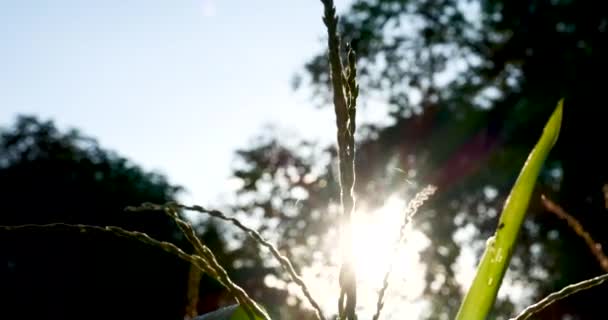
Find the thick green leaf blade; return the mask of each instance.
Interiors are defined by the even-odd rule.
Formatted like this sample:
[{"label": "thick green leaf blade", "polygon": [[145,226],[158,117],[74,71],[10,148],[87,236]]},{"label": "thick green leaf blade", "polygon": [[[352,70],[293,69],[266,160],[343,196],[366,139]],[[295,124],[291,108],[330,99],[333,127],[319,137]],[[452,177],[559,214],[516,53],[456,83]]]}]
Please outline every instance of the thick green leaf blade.
[{"label": "thick green leaf blade", "polygon": [[[240,305],[235,304],[235,305],[228,306],[206,314],[197,317],[193,320],[250,320],[247,314]],[[256,316],[254,320],[261,320],[263,319]]]},{"label": "thick green leaf blade", "polygon": [[561,100],[547,123],[539,140],[529,155],[511,192],[505,203],[495,235],[488,240],[484,254],[478,267],[476,275],[456,317],[457,320],[482,320],[486,318],[493,306],[501,283],[510,261],[517,236],[525,215],[537,177],[548,154],[557,140],[561,126],[563,107],[563,100]]}]

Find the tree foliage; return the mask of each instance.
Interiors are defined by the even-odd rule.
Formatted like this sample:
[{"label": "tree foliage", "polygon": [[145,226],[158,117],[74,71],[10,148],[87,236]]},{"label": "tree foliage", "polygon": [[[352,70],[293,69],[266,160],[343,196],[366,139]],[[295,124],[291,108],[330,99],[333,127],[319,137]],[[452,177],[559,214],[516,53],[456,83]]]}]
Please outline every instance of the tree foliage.
[{"label": "tree foliage", "polygon": [[[479,248],[478,240],[487,237],[496,227],[497,215],[515,178],[558,99],[565,96],[564,123],[560,141],[541,174],[511,268],[511,277],[540,296],[563,286],[598,274],[602,270],[583,242],[565,224],[543,210],[539,202],[541,193],[559,196],[560,202],[584,224],[600,243],[606,243],[606,210],[602,188],[608,181],[607,156],[602,152],[607,112],[601,81],[595,80],[607,73],[608,11],[604,2],[554,1],[357,0],[342,16],[340,20],[345,42],[350,42],[357,51],[362,99],[380,100],[392,122],[387,126],[368,125],[359,133],[357,187],[358,202],[368,207],[377,206],[392,193],[402,193],[429,182],[438,186],[438,195],[424,213],[418,216],[417,225],[433,242],[420,256],[427,265],[425,298],[433,305],[429,318],[453,317],[461,300],[462,286],[456,281],[455,264],[463,246]],[[288,215],[279,220],[276,230],[294,256],[301,255],[301,265],[309,264],[313,254],[301,252],[311,238],[322,243],[333,237],[329,221],[335,221],[338,197],[334,170],[325,159],[335,157],[334,149],[317,147],[317,158],[303,157],[299,154],[310,147],[289,146],[276,139],[267,139],[256,146],[237,153],[243,167],[234,172],[244,182],[241,192],[249,196],[240,209],[249,212],[261,211],[267,216]],[[567,314],[583,318],[592,317],[603,307],[598,300],[606,289],[599,288],[553,305],[545,314],[548,319]],[[305,66],[305,83],[313,89],[314,97],[328,98],[329,69],[324,51],[311,59]],[[476,236],[464,243],[456,237],[457,231],[475,226]],[[513,306],[506,299],[499,303],[496,315],[512,315]],[[293,189],[301,187],[306,191],[304,199],[293,199]],[[322,169],[310,174],[314,166]]]},{"label": "tree foliage", "polygon": [[[121,314],[136,318],[156,315],[176,319],[183,313],[188,267],[168,255],[160,254],[153,248],[131,241],[105,236],[49,232],[38,233],[6,232],[1,234],[0,249],[3,307],[1,311],[7,318],[23,317],[27,318],[40,317],[71,319],[86,317],[107,318]],[[1,225],[40,224],[59,222],[98,225],[114,225],[145,232],[162,240],[182,242],[175,227],[163,214],[151,213],[139,216],[125,214],[122,209],[128,205],[145,201],[165,202],[173,199],[180,189],[169,184],[163,176],[146,172],[122,157],[100,148],[94,140],[83,136],[78,131],[60,132],[52,122],[44,122],[32,117],[20,117],[12,129],[3,129],[0,139],[0,191],[3,209],[0,218]]]},{"label": "tree foliage", "polygon": [[[50,319],[183,319],[188,307],[199,313],[211,311],[230,301],[223,287],[209,277],[197,278],[190,282],[190,265],[157,248],[132,240],[105,234],[49,231],[20,231],[0,232],[0,319]],[[159,240],[172,242],[187,251],[193,250],[173,221],[161,212],[127,213],[123,208],[145,202],[162,203],[175,200],[181,188],[170,184],[163,175],[147,172],[127,159],[100,147],[96,141],[74,130],[62,132],[50,121],[42,121],[34,117],[21,116],[13,126],[0,130],[0,197],[2,205],[0,225],[46,224],[53,223],[81,224],[101,226],[119,226],[127,230],[142,231]],[[272,306],[285,299],[285,289],[266,289],[263,276],[275,272],[273,267],[265,267],[256,248],[251,255],[241,250],[229,249],[223,234],[225,229],[209,220],[203,220],[197,228],[204,243],[210,247],[238,283],[254,294],[254,298]],[[198,293],[197,305],[190,306],[188,292]],[[252,263],[242,263],[242,257],[254,256]]]}]

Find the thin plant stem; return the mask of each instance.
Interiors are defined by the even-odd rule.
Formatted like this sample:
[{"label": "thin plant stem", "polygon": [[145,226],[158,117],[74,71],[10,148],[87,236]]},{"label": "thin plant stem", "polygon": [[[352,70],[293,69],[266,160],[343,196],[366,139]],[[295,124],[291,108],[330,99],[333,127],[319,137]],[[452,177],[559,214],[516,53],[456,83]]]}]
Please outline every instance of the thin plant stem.
[{"label": "thin plant stem", "polygon": [[208,215],[231,223],[251,237],[255,242],[269,250],[273,256],[280,264],[283,269],[289,274],[291,278],[301,289],[308,301],[315,310],[316,317],[320,320],[324,320],[323,312],[320,306],[312,296],[309,289],[304,281],[297,273],[291,262],[286,256],[282,255],[274,245],[260,235],[259,232],[244,225],[236,218],[226,216],[225,214],[218,210],[210,210],[198,205],[188,206],[176,203],[170,203],[166,205],[158,205],[149,203],[145,203],[138,207],[128,207],[127,211],[165,210],[165,206],[174,206],[181,209],[193,211]]},{"label": "thin plant stem", "polygon": [[604,274],[594,278],[588,279],[575,284],[569,285],[557,292],[552,293],[540,301],[534,304],[529,306],[518,315],[510,320],[526,320],[530,319],[535,315],[552,304],[571,295],[584,290],[590,289],[603,283],[608,280],[608,274]]},{"label": "thin plant stem", "polygon": [[[356,114],[355,101],[358,94],[358,88],[354,81],[356,72],[354,68],[349,69],[350,75],[345,74],[341,58],[341,51],[340,38],[338,34],[338,19],[333,0],[321,0],[324,7],[324,15],[323,20],[327,28],[330,67],[333,91],[333,100],[336,117],[339,171],[342,211],[342,218],[340,223],[342,243],[342,261],[339,279],[340,288],[339,307],[339,315],[341,319],[355,320],[357,299],[356,274],[353,264],[352,231],[351,217],[355,209],[355,203],[354,186],[355,182],[354,141],[354,132],[356,125],[355,118]],[[349,66],[354,64],[354,52],[351,48],[349,52]]]},{"label": "thin plant stem", "polygon": [[577,235],[583,239],[589,248],[592,253],[598,261],[600,265],[605,272],[608,272],[608,258],[603,252],[601,244],[595,242],[589,233],[585,230],[580,222],[575,218],[569,214],[560,206],[554,202],[543,195],[541,198],[544,206],[548,211],[553,213],[562,219],[566,220],[569,226],[574,230]]},{"label": "thin plant stem", "polygon": [[378,320],[384,305],[384,297],[389,285],[390,276],[401,244],[405,242],[407,226],[411,224],[412,219],[422,205],[426,201],[436,192],[437,188],[432,185],[428,185],[415,195],[413,199],[409,201],[405,209],[404,221],[401,226],[399,238],[396,244],[387,270],[385,273],[383,280],[383,286],[379,292],[376,307],[376,312],[373,317],[373,320]]},{"label": "thin plant stem", "polygon": [[241,306],[247,314],[252,320],[255,319],[254,313],[255,314],[269,320],[270,318],[247,294],[244,290],[232,282],[228,274],[218,261],[212,251],[205,245],[202,242],[190,224],[179,218],[179,216],[175,206],[164,206],[164,212],[174,220],[187,238],[189,242],[193,245],[196,251],[200,256],[205,257],[212,267],[216,270],[218,277],[228,284],[227,289],[231,295],[238,297],[240,301],[244,301],[248,302]]},{"label": "thin plant stem", "polygon": [[198,314],[197,308],[199,301],[199,294],[200,282],[202,275],[201,271],[192,264],[189,269],[188,281],[187,298],[188,303],[186,307],[186,313],[187,319],[191,319],[195,318]]},{"label": "thin plant stem", "polygon": [[[12,231],[39,230],[47,230],[51,229],[68,230],[82,232],[94,232],[109,233],[114,235],[136,240],[160,248],[166,252],[174,255],[181,259],[194,265],[202,271],[215,279],[226,288],[231,287],[230,293],[241,291],[245,292],[227,277],[221,277],[216,268],[211,264],[202,256],[188,254],[178,247],[171,243],[157,240],[142,232],[126,230],[122,228],[114,226],[104,226],[106,227],[80,224],[52,223],[50,224],[28,224],[12,226],[0,226],[0,230]],[[240,306],[249,305],[257,306],[254,301],[249,298],[247,294],[242,295],[232,295]],[[271,320],[264,312],[260,310],[260,316],[267,320]]]},{"label": "thin plant stem", "polygon": [[356,81],[357,70],[356,67],[356,53],[350,44],[347,44],[347,59],[348,67],[346,76],[344,80],[347,88],[348,120],[348,125],[349,143],[348,148],[354,160],[355,148],[354,141],[355,141],[354,137],[356,129],[356,108],[359,91],[359,87]]},{"label": "thin plant stem", "polygon": [[[171,243],[157,240],[142,232],[126,230],[122,228],[113,226],[108,226],[104,227],[98,226],[79,224],[52,223],[48,224],[27,224],[11,226],[0,226],[0,230],[11,231],[25,231],[30,230],[34,231],[49,230],[55,229],[82,232],[94,232],[109,233],[114,235],[137,240],[143,243],[161,248],[162,250],[194,265],[205,273],[215,278],[215,271],[202,257],[187,254],[183,250]],[[217,280],[223,285],[225,285],[221,280]]]}]

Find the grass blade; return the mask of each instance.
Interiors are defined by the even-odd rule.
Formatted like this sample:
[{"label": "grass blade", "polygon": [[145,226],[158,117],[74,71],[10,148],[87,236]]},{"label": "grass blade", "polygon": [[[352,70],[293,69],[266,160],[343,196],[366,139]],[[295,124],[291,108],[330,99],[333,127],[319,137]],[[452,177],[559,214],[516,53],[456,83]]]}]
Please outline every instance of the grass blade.
[{"label": "grass blade", "polygon": [[488,240],[484,254],[478,267],[476,275],[456,317],[457,320],[482,320],[486,318],[494,304],[501,283],[510,261],[518,233],[523,221],[535,183],[546,157],[558,138],[561,125],[563,104],[562,99],[546,124],[540,139],[529,155],[518,177],[504,206],[497,229],[493,237]]}]

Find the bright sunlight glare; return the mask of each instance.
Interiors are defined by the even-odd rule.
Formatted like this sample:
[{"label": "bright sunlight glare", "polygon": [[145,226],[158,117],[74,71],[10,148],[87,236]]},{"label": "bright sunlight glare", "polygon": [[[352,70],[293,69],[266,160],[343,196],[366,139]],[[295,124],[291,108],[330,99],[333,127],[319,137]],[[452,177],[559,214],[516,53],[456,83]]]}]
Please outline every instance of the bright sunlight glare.
[{"label": "bright sunlight glare", "polygon": [[[389,280],[390,284],[385,296],[385,302],[381,319],[399,319],[398,314],[408,314],[408,318],[414,319],[422,317],[425,305],[418,299],[424,290],[425,282],[425,265],[419,260],[419,252],[430,244],[429,239],[422,233],[411,226],[407,229],[405,242],[399,245],[395,256],[395,246],[399,235],[399,231],[405,219],[404,212],[407,201],[398,196],[394,195],[387,199],[382,207],[368,212],[360,209],[353,217],[353,233],[354,261],[357,272],[358,300],[358,314],[361,319],[371,319],[376,310],[378,294],[382,286],[384,276],[392,260],[393,265],[392,274]],[[304,271],[303,277],[310,284],[313,295],[319,297],[321,304],[327,314],[335,314],[337,307],[337,299],[339,290],[337,281],[339,268],[335,266],[313,266],[312,270]],[[337,245],[331,248],[333,257],[340,257],[340,250]]]},{"label": "bright sunlight glare", "polygon": [[385,307],[382,318],[389,319],[391,314],[396,315],[397,310],[402,315],[406,312],[414,318],[420,318],[414,314],[421,312],[420,306],[416,306],[411,302],[422,294],[425,284],[424,276],[425,266],[419,259],[419,252],[428,245],[429,241],[424,234],[416,230],[410,225],[406,232],[406,240],[396,248],[401,226],[405,219],[405,213],[406,201],[397,196],[390,196],[382,207],[369,213],[359,212],[353,216],[353,234],[357,236],[353,240],[355,265],[358,277],[359,295],[358,300],[361,307],[361,317],[370,319],[376,309],[377,295],[383,284],[383,278],[391,263],[393,263],[392,274],[389,280],[390,284],[385,299]]}]

